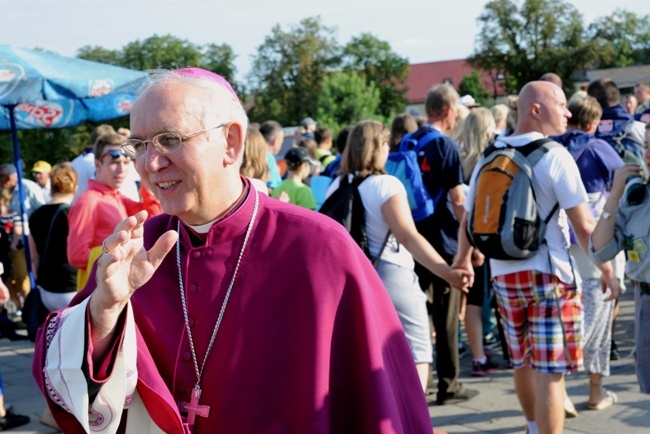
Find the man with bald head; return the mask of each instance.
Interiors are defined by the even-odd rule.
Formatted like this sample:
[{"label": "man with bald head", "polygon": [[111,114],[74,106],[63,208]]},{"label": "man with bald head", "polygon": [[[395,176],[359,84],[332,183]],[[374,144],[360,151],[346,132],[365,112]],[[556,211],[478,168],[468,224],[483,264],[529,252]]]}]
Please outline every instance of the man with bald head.
[{"label": "man with bald head", "polygon": [[[587,196],[576,164],[566,148],[560,145],[550,148],[533,168],[533,183],[540,219],[551,217],[546,230],[546,241],[531,258],[519,260],[489,260],[498,304],[505,326],[506,338],[514,369],[515,389],[527,421],[529,433],[562,433],[564,420],[564,373],[581,370],[583,365],[581,342],[582,335],[580,294],[569,255],[568,218],[583,250],[587,253],[589,237],[596,224],[587,202]],[[544,137],[564,134],[570,114],[567,108],[564,93],[557,85],[544,81],[534,81],[525,85],[518,96],[518,125],[512,136],[500,137],[494,146],[519,148]],[[459,254],[453,266],[471,270],[470,247],[465,230],[460,229]],[[481,165],[479,162],[472,176],[461,229],[466,227],[468,213],[475,202],[476,192],[476,179]],[[611,288],[612,296],[616,295],[619,288],[610,265],[601,265],[603,285]],[[560,211],[554,211],[557,203]]]},{"label": "man with bald head", "polygon": [[561,77],[557,74],[552,72],[547,72],[540,77],[539,80],[549,82],[554,84],[561,88],[562,88],[563,85]]},{"label": "man with bald head", "polygon": [[[165,213],[145,221],[145,211],[124,219],[103,243],[103,252],[85,289],[72,301],[72,307],[50,315],[41,331],[34,360],[34,373],[55,419],[64,432],[125,433],[341,433],[431,433],[431,420],[406,339],[394,307],[371,263],[341,225],[322,215],[260,195],[239,172],[248,120],[238,97],[223,77],[201,69],[189,68],[152,76],[135,101],[131,114],[131,135],[122,148],[133,157],[142,182],[157,196]],[[274,398],[260,403],[260,386],[271,393]],[[318,239],[319,249],[313,249],[313,240]]]}]

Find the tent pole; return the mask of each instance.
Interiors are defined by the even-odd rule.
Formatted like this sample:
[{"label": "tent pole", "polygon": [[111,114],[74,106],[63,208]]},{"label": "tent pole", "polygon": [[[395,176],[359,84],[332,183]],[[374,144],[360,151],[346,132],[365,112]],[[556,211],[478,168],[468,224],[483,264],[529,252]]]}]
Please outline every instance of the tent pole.
[{"label": "tent pole", "polygon": [[6,106],[9,112],[14,158],[14,164],[16,168],[18,177],[18,189],[21,219],[23,224],[23,242],[27,268],[30,280],[30,288],[35,288],[35,279],[33,273],[28,238],[29,233],[28,224],[28,220],[25,208],[25,193],[22,181],[23,177],[22,165],[22,161],[20,157],[19,146],[14,111],[16,104]]}]

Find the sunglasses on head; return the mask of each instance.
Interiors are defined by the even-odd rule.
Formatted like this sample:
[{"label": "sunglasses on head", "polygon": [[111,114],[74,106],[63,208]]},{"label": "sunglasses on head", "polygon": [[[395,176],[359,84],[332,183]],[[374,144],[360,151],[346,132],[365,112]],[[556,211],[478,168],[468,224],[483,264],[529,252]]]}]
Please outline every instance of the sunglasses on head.
[{"label": "sunglasses on head", "polygon": [[128,154],[119,149],[112,149],[105,152],[101,155],[99,159],[102,160],[105,156],[109,155],[113,160],[116,160],[123,156],[124,158],[129,159],[131,158]]}]

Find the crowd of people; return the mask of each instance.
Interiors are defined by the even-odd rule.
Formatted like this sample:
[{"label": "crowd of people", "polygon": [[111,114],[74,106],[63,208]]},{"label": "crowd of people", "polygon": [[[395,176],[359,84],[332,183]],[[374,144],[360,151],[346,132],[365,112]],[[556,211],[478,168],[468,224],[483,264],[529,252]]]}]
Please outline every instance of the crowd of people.
[{"label": "crowd of people", "polygon": [[[84,152],[72,161],[53,165],[37,160],[31,171],[34,180],[20,179],[24,200],[21,205],[16,168],[11,164],[0,165],[0,255],[3,267],[0,301],[12,300],[12,320],[0,318],[0,334],[18,340],[13,322],[24,314],[36,345],[34,375],[49,403],[40,420],[65,432],[90,428],[97,432],[259,432],[270,426],[301,432],[432,432],[425,394],[433,389],[438,406],[466,401],[478,393],[460,384],[460,358],[465,351],[472,355],[471,376],[484,377],[501,368],[514,368],[515,389],[530,434],[562,432],[564,419],[577,414],[562,380],[565,373],[585,370],[589,375],[589,410],[603,410],[616,403],[617,396],[602,385],[617,354],[613,336],[619,291],[630,285],[636,304],[636,365],[641,392],[650,393],[650,359],[644,306],[650,303],[647,207],[647,166],[650,162],[650,84],[640,82],[624,100],[613,80],[600,79],[566,99],[559,76],[550,73],[524,86],[518,96],[485,109],[447,84],[436,85],[427,94],[424,117],[397,114],[389,127],[367,119],[336,132],[306,117],[290,149],[280,156],[285,136],[282,126],[274,120],[250,125],[236,93],[222,77],[195,67],[151,75],[132,108],[130,130],[103,125],[95,129]],[[539,214],[547,219],[545,243],[528,259],[506,260],[488,256],[472,245],[469,220],[483,192],[477,185],[486,155],[498,148],[523,148],[548,136],[561,145],[547,149],[532,170]],[[339,224],[315,212],[338,189],[355,184],[365,211],[366,256]],[[411,144],[415,147],[418,173],[431,206],[427,212],[413,207],[410,187],[386,163]],[[289,398],[259,408],[253,401],[258,383],[291,391]],[[0,406],[2,430],[28,423],[28,419]],[[506,363],[500,367],[489,351],[501,343]],[[463,323],[467,336],[468,352],[459,331]],[[78,371],[61,368],[78,359]]]}]

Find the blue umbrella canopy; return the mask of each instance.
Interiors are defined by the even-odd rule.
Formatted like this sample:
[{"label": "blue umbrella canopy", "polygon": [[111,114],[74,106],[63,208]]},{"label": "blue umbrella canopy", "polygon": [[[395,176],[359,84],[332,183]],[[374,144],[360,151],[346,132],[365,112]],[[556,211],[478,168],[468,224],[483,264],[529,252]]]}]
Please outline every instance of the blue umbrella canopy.
[{"label": "blue umbrella canopy", "polygon": [[[0,130],[47,128],[59,128],[77,125],[86,120],[95,121],[103,121],[129,114],[136,88],[148,74],[143,72],[76,58],[70,58],[53,53],[0,45],[0,107]],[[14,113],[15,128],[11,126],[11,114],[12,109]]]},{"label": "blue umbrella canopy", "polygon": [[[137,86],[146,78],[147,73],[86,60],[66,57],[53,53],[0,45],[0,130],[11,130],[15,162],[19,178],[18,187],[22,218],[25,223],[24,194],[21,180],[23,175],[16,129],[60,128],[74,126],[86,120],[95,121],[102,121],[126,115],[130,112]],[[33,282],[28,244],[25,238],[27,263]]]}]

